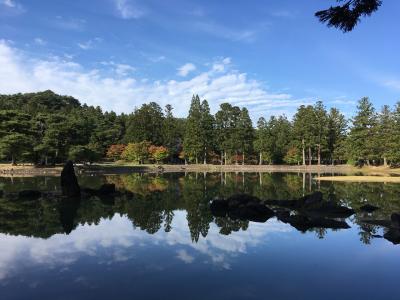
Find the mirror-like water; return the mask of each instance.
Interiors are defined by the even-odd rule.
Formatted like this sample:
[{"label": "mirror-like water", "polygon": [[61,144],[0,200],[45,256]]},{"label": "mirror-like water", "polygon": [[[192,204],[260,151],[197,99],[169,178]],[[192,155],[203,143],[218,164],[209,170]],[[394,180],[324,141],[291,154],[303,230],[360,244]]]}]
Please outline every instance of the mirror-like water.
[{"label": "mirror-like water", "polygon": [[[395,245],[382,237],[386,230],[381,227],[364,223],[363,219],[387,220],[393,212],[400,212],[400,185],[376,183],[317,183],[307,174],[201,174],[151,175],[139,174],[99,177],[88,176],[79,178],[81,186],[96,188],[104,183],[114,183],[119,190],[132,192],[129,196],[109,197],[84,199],[79,204],[61,202],[55,199],[25,200],[7,196],[24,189],[39,189],[43,191],[59,191],[57,178],[46,177],[24,178],[0,178],[0,188],[5,194],[0,200],[0,299],[7,299],[397,299],[398,273],[400,266],[400,245]],[[345,220],[351,228],[338,230],[315,228],[302,232],[272,217],[265,224],[213,216],[208,205],[215,197],[226,198],[237,193],[247,193],[263,199],[295,199],[317,190],[321,191],[326,199],[355,209],[357,213]],[[370,214],[360,212],[359,208],[367,203],[381,208]]]}]

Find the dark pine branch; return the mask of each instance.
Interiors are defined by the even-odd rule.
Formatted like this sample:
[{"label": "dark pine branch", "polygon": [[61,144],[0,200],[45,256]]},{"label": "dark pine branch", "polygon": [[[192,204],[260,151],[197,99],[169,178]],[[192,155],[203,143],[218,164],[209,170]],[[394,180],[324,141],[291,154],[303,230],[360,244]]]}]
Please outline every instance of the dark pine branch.
[{"label": "dark pine branch", "polygon": [[[382,3],[382,0],[348,0],[342,5],[331,7],[329,9],[316,12],[315,15],[322,23],[327,23],[327,27],[333,27],[338,28],[344,32],[348,32],[353,30],[360,20],[361,17],[369,16],[373,13],[378,10]],[[344,2],[344,0],[336,0],[339,2]]]}]

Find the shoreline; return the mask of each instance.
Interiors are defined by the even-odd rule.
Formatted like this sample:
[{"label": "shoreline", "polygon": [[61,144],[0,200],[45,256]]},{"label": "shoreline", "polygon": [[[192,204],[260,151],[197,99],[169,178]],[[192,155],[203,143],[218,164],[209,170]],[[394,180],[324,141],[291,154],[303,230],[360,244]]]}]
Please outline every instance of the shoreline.
[{"label": "shoreline", "polygon": [[[92,174],[111,175],[137,173],[175,173],[196,172],[200,173],[231,172],[258,173],[313,173],[330,174],[333,176],[337,174],[358,175],[357,174],[377,176],[384,176],[400,174],[400,169],[391,169],[387,167],[367,167],[359,168],[349,165],[313,165],[309,166],[297,165],[292,166],[286,165],[212,165],[208,164],[170,165],[140,165],[118,164],[94,164],[89,166],[77,165],[76,170],[78,174]],[[19,177],[42,176],[59,176],[62,169],[61,165],[53,167],[35,167],[32,165],[26,165],[12,166],[9,164],[0,164],[0,177]]]}]

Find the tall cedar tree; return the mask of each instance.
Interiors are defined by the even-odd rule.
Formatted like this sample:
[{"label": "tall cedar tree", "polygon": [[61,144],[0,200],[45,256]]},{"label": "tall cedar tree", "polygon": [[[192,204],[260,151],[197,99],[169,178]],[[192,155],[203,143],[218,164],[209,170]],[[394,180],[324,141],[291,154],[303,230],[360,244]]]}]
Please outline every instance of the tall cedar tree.
[{"label": "tall cedar tree", "polygon": [[254,134],[254,130],[251,119],[248,112],[247,108],[242,108],[240,112],[239,118],[237,124],[237,128],[236,132],[237,134],[236,138],[237,142],[237,149],[242,155],[242,163],[244,166],[246,156],[244,156],[252,151],[253,146]]},{"label": "tall cedar tree", "polygon": [[348,154],[350,158],[355,160],[361,163],[365,163],[369,166],[371,159],[375,158],[377,153],[374,151],[376,147],[376,142],[375,138],[377,121],[377,116],[374,108],[368,97],[363,97],[359,102],[357,108],[358,110],[356,115],[353,119],[353,125],[350,131],[348,141]]},{"label": "tall cedar tree", "polygon": [[229,103],[222,103],[220,106],[220,110],[216,114],[215,118],[216,134],[216,139],[219,150],[221,154],[221,164],[223,163],[227,164],[228,156],[230,157],[237,149],[238,144],[236,130],[241,111],[239,107],[230,105]]},{"label": "tall cedar tree", "polygon": [[203,153],[204,149],[203,139],[202,124],[202,109],[199,96],[195,94],[192,98],[190,109],[186,124],[186,128],[184,142],[183,144],[186,157],[190,160],[194,160],[198,165],[199,156]]},{"label": "tall cedar tree", "polygon": [[331,164],[335,164],[335,160],[345,160],[345,146],[346,138],[347,122],[343,114],[341,114],[337,108],[331,108],[328,117],[328,126],[327,147]]}]

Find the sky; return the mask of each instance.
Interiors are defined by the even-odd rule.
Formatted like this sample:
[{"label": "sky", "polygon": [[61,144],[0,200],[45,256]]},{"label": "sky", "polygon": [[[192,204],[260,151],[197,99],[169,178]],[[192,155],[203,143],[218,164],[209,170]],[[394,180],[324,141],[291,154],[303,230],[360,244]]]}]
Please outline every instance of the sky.
[{"label": "sky", "polygon": [[354,114],[358,99],[368,95],[378,110],[383,104],[394,105],[400,98],[400,0],[384,0],[381,9],[371,17],[363,19],[354,31],[345,34],[338,30],[321,24],[314,16],[315,12],[335,4],[334,0],[319,1],[311,0],[165,0],[0,0],[0,94],[41,91],[50,89],[59,94],[74,96],[83,103],[102,107],[103,110],[129,113],[145,102],[156,101],[162,106],[172,104],[176,116],[182,117],[187,115],[192,95],[197,93],[203,99],[207,99],[214,114],[220,104],[226,102],[248,108],[253,119],[283,114],[291,117],[298,106],[322,100],[327,107],[338,107],[349,117]]}]

